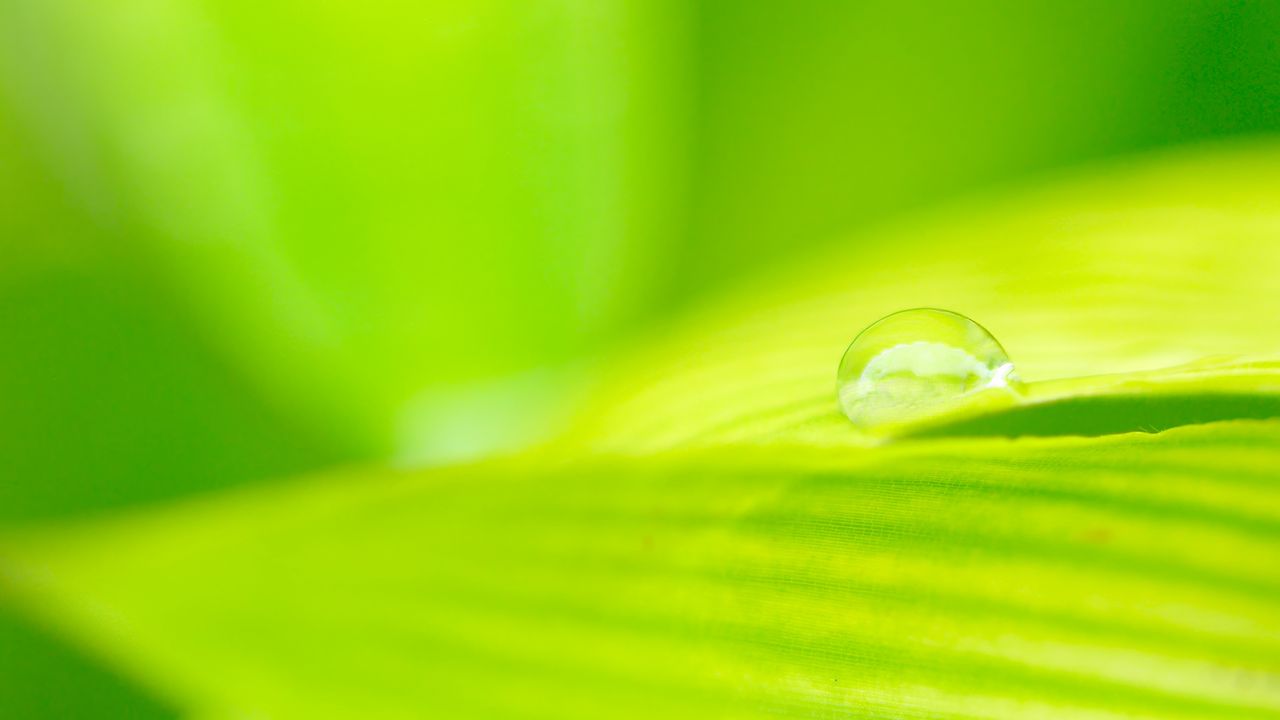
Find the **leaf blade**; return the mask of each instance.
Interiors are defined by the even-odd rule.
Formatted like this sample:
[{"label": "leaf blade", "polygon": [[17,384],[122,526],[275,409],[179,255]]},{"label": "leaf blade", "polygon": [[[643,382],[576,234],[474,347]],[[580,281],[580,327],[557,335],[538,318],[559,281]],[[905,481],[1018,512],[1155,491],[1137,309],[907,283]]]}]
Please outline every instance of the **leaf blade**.
[{"label": "leaf blade", "polygon": [[[800,713],[849,706],[891,713],[963,718],[966,704],[996,716],[1126,712],[1161,717],[1268,717],[1280,708],[1274,684],[1280,647],[1280,517],[1269,472],[1280,463],[1280,422],[1233,422],[1087,441],[1069,438],[905,443],[890,452],[727,448],[661,455],[641,469],[621,457],[514,472],[502,465],[375,478],[362,474],[332,482],[320,494],[310,485],[215,500],[147,520],[47,536],[24,549],[7,542],[6,562],[47,571],[61,583],[34,593],[73,604],[61,609],[101,632],[122,632],[92,617],[107,609],[126,634],[106,642],[143,648],[138,667],[227,707],[279,716],[397,716],[421,707],[460,716],[587,716],[628,700],[637,715],[657,711],[688,717],[721,703],[744,716]],[[1168,470],[1190,457],[1198,462],[1167,490]],[[1235,489],[1230,502],[1215,492],[1215,480]],[[1216,497],[1208,513],[1195,501]]]}]

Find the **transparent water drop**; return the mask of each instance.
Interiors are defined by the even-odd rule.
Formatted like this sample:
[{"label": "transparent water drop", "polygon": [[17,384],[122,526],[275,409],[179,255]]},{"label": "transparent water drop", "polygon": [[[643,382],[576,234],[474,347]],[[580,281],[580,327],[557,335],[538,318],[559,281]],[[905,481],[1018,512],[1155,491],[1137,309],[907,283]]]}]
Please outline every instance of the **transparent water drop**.
[{"label": "transparent water drop", "polygon": [[865,429],[912,420],[944,411],[980,393],[1001,392],[1015,397],[1021,386],[1012,363],[1003,348],[986,329],[964,315],[941,309],[921,308],[900,311],[881,318],[859,333],[843,355],[837,377],[839,402],[844,413],[854,424]]}]

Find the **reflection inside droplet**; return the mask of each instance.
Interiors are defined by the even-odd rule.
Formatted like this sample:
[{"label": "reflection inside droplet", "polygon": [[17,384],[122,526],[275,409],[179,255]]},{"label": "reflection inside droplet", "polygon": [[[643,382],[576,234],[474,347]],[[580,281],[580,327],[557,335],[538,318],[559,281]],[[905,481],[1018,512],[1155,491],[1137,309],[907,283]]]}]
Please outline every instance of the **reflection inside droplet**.
[{"label": "reflection inside droplet", "polygon": [[1010,360],[1002,347],[986,329],[964,315],[944,310],[923,308],[897,312],[880,319],[859,333],[842,358],[837,376],[839,401],[844,414],[855,424],[865,429],[888,423],[902,422],[941,412],[974,394],[993,390],[1016,394],[1020,384]]}]

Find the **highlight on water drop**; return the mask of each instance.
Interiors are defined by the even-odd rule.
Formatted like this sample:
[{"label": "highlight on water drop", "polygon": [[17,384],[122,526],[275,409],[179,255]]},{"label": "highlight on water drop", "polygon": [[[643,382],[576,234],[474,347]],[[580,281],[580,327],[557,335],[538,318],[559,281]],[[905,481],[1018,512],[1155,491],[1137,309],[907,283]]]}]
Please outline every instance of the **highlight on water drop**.
[{"label": "highlight on water drop", "polygon": [[967,316],[941,309],[919,308],[896,312],[880,319],[859,333],[842,356],[837,377],[838,398],[842,411],[855,425],[868,430],[884,425],[905,422],[941,412],[980,394],[995,392],[1016,395],[1021,385],[1008,355],[991,333]]}]

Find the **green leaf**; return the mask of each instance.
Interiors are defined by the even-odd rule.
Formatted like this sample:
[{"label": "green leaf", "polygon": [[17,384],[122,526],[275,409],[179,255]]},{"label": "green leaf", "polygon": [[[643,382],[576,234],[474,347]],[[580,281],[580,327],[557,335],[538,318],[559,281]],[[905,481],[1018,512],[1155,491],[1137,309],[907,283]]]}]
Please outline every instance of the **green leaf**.
[{"label": "green leaf", "polygon": [[[146,513],[11,534],[0,542],[0,583],[33,615],[85,643],[188,712],[209,717],[818,717],[1280,718],[1280,420],[1236,419],[1271,414],[1276,388],[1278,282],[1280,209],[1270,190],[1280,182],[1276,148],[1247,145],[1238,150],[1162,159],[1003,202],[949,210],[930,220],[871,233],[858,245],[745,288],[622,354],[572,431],[553,445],[510,459],[417,472],[354,471],[230,493]],[[1010,439],[1029,420],[1006,408],[980,408],[927,427],[941,434],[872,445],[835,410],[834,374],[841,350],[861,327],[887,312],[922,304],[953,308],[977,318],[1000,338],[1033,388],[1031,407],[1047,414],[1046,437]],[[1082,406],[1105,420],[1118,412],[1109,402],[1172,430],[1083,437]],[[964,422],[1003,420],[1011,427],[953,438]]]},{"label": "green leaf", "polygon": [[573,443],[621,453],[732,442],[800,442],[843,444],[861,441],[836,412],[835,373],[842,351],[860,330],[890,312],[916,307],[938,307],[960,312],[982,323],[1002,344],[1039,401],[1062,400],[1093,394],[1150,396],[1155,389],[1185,393],[1276,393],[1273,361],[1280,356],[1275,308],[1280,307],[1280,208],[1271,190],[1280,183],[1280,145],[1249,143],[1155,156],[993,202],[971,202],[857,236],[818,259],[782,269],[694,313],[648,343],[625,352],[593,394],[593,403],[571,434]]},{"label": "green leaf", "polygon": [[857,450],[787,446],[664,453],[638,461],[604,457],[568,466],[500,463],[414,474],[358,473],[197,503],[159,514],[41,535],[7,544],[4,561],[9,583],[30,598],[32,609],[65,626],[188,707],[239,717],[591,717],[808,716],[822,712],[894,717],[1275,717],[1280,706],[1280,507],[1273,474],[1280,463],[1280,423],[1240,422],[1094,439],[936,441]]}]

